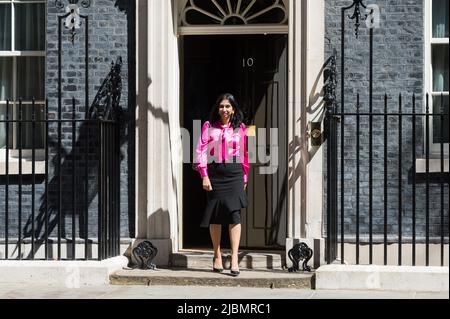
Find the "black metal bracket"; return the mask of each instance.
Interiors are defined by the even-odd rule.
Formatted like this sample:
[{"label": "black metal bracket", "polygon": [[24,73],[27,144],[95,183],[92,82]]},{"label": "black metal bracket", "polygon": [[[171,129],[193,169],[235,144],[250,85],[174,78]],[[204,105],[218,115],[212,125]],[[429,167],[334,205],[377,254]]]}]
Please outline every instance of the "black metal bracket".
[{"label": "black metal bracket", "polygon": [[[81,0],[81,5],[82,7],[87,8],[90,6],[91,2],[90,0]],[[55,0],[55,6],[60,9],[64,7],[62,0]],[[68,3],[71,4],[77,4],[80,0],[68,0]]]},{"label": "black metal bracket", "polygon": [[144,240],[135,247],[132,251],[132,256],[137,263],[137,264],[132,263],[131,268],[136,269],[134,268],[145,269],[152,269],[152,270],[156,269],[156,265],[152,262],[157,254],[158,250],[149,240]]},{"label": "black metal bracket", "polygon": [[111,120],[121,122],[122,110],[120,107],[120,102],[122,87],[121,71],[122,63],[122,58],[118,57],[115,63],[111,62],[111,70],[103,82],[95,97],[93,102],[89,110],[89,118],[92,119]]},{"label": "black metal bracket", "polygon": [[337,77],[337,69],[336,64],[337,54],[337,50],[333,48],[333,54],[329,58],[326,63],[324,71],[324,79],[323,98],[326,105],[327,109],[332,108],[336,105],[336,99]]},{"label": "black metal bracket", "polygon": [[362,15],[360,6],[365,9],[368,7],[363,3],[363,0],[354,0],[352,5],[346,8],[343,9],[345,10],[350,9],[354,7],[354,11],[353,15],[347,17],[352,20],[355,20],[355,28],[354,30],[356,38],[358,38],[358,34],[360,25],[360,20],[364,20],[367,19],[367,13],[366,15]]},{"label": "black metal bracket", "polygon": [[[80,1],[80,5],[84,8],[88,8],[91,4],[90,0],[75,0],[67,0],[66,13],[62,16],[60,16],[60,19],[66,19],[64,24],[66,28],[70,30],[70,35],[71,33],[70,39],[73,45],[76,34],[75,29],[79,28],[81,25],[80,17],[81,18],[85,19],[87,25],[88,17],[79,13],[79,9],[78,4]],[[59,9],[63,9],[65,6],[62,0],[55,0],[55,6]]]},{"label": "black metal bracket", "polygon": [[312,258],[313,254],[313,249],[309,248],[307,244],[303,242],[296,244],[288,251],[288,255],[293,264],[294,265],[287,270],[290,272],[295,272],[300,270],[299,265],[299,261],[303,260],[302,266],[302,270],[304,271],[311,272],[311,267],[307,266],[308,261]]}]

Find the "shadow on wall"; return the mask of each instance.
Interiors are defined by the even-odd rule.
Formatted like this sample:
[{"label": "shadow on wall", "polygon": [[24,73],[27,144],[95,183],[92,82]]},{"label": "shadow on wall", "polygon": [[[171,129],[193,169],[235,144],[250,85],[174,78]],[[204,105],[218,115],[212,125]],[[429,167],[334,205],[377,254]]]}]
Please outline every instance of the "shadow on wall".
[{"label": "shadow on wall", "polygon": [[118,8],[120,11],[125,13],[125,14],[129,15],[134,13],[134,6],[129,3],[135,1],[125,0],[113,0],[111,1],[115,1],[115,2],[114,6]]},{"label": "shadow on wall", "polygon": [[[325,72],[330,65],[333,57],[329,57],[324,63],[319,71],[309,94],[308,105],[306,110],[308,114],[312,114],[318,112],[314,118],[311,121],[323,123],[322,126],[324,127],[325,123],[324,124],[325,112],[325,106],[324,94],[325,96],[324,88],[323,84],[318,92],[318,86],[321,79],[322,79]],[[317,151],[318,151],[319,147],[312,147],[309,152],[309,158],[308,162],[312,160]],[[322,144],[325,142],[326,134],[323,134]],[[308,144],[308,139],[306,139],[306,147]],[[322,132],[325,132],[323,127]]]},{"label": "shadow on wall", "polygon": [[154,233],[152,238],[157,239],[165,239],[170,238],[170,216],[169,211],[160,208],[154,212],[148,217],[147,222],[147,226],[150,227],[154,226],[153,227],[159,231],[155,235]]},{"label": "shadow on wall", "polygon": [[[137,75],[138,79],[137,87],[133,90],[128,90],[133,94],[133,127],[129,128],[130,135],[138,131],[138,135],[146,138],[138,138],[139,144],[137,147],[139,156],[138,163],[138,171],[136,183],[139,185],[139,191],[143,196],[138,203],[137,213],[142,219],[146,218],[146,227],[158,220],[164,211],[160,208],[147,219],[147,186],[147,176],[152,172],[147,172],[147,161],[148,153],[153,145],[149,144],[151,141],[147,139],[148,131],[149,114],[151,114],[153,120],[161,121],[164,129],[160,134],[168,134],[169,160],[171,171],[171,190],[175,196],[174,201],[178,202],[178,195],[177,182],[175,174],[174,159],[171,157],[174,153],[173,147],[181,137],[180,133],[173,132],[170,123],[176,120],[176,125],[180,125],[178,119],[170,119],[171,114],[161,106],[157,106],[148,101],[148,90],[152,84],[152,80],[149,76],[148,71],[148,46],[140,46],[138,53],[138,71]],[[139,1],[139,13],[142,17],[138,18],[139,24],[135,27],[138,31],[139,37],[144,44],[148,39],[148,23],[146,14],[149,3],[146,1]],[[142,229],[145,223],[138,223],[136,236],[142,238],[148,236],[148,229]],[[119,9],[125,6],[125,1],[116,1],[116,5]],[[164,219],[169,226],[169,212]],[[170,237],[170,228],[168,225],[167,234],[167,238]],[[138,109],[138,114],[136,114],[136,106],[140,106]],[[139,118],[139,123],[134,120],[135,118]],[[158,144],[157,147],[166,147]]]},{"label": "shadow on wall", "polygon": [[[154,264],[158,266],[168,266],[170,257],[169,255],[172,250],[172,241],[170,237],[170,230],[171,226],[170,221],[170,214],[168,210],[158,209],[149,216],[147,220],[147,227],[153,227],[158,229],[158,233],[154,233],[151,239],[144,238],[134,240],[132,244],[130,244],[123,255],[129,259],[128,267],[133,268],[139,267],[137,268],[148,269],[144,266],[149,266],[149,264]],[[149,241],[156,249],[156,255],[153,255],[153,249],[149,249],[148,245],[134,250],[145,241]],[[147,263],[143,265],[141,264],[144,259]],[[142,256],[142,260],[138,259]]]},{"label": "shadow on wall", "polygon": [[[83,122],[78,129],[78,135],[70,153],[63,147],[59,148],[58,140],[48,139],[49,154],[52,154],[49,166],[54,169],[53,174],[48,183],[47,192],[42,195],[38,214],[33,221],[30,215],[24,227],[24,238],[34,236],[35,240],[35,252],[45,243],[45,238],[56,236],[61,232],[61,238],[65,238],[69,241],[75,236],[71,231],[68,239],[66,222],[78,214],[78,224],[79,237],[88,240],[90,235],[97,235],[97,216],[88,211],[98,193],[98,176],[99,166],[98,155],[100,142],[99,124]],[[98,119],[102,109],[104,114],[110,114],[110,119],[114,119],[120,128],[120,134],[119,149],[127,141],[128,137],[125,132],[126,122],[125,114],[119,105],[121,90],[120,73],[121,59],[119,58],[120,63],[117,74],[114,66],[100,88],[89,111],[92,119]],[[124,159],[124,154],[120,151],[119,163]],[[60,148],[60,161],[57,152]],[[34,255],[30,252],[29,259]],[[86,178],[88,182],[86,187]]]},{"label": "shadow on wall", "polygon": [[[97,196],[98,181],[95,175],[98,169],[98,162],[95,157],[96,151],[96,142],[98,138],[95,127],[82,123],[77,126],[77,138],[74,146],[70,152],[62,146],[61,151],[61,160],[58,160],[58,156],[54,156],[58,147],[58,141],[52,136],[47,136],[50,158],[49,166],[53,173],[49,177],[47,193],[43,194],[39,200],[39,209],[34,220],[34,230],[32,226],[33,222],[30,215],[24,226],[22,238],[31,238],[33,234],[36,241],[35,252],[43,245],[45,236],[54,235],[61,225],[61,236],[66,237],[70,233],[70,220],[73,215],[78,215],[78,229],[80,238],[88,238],[98,227],[90,226],[88,234],[85,227],[88,207],[94,205],[93,210],[97,210],[94,204]],[[120,0],[116,0],[110,5],[127,15],[128,57],[128,109],[125,114],[121,114],[123,122],[120,134],[120,146],[127,142],[128,188],[128,224],[130,237],[134,237],[135,204],[134,199],[134,168],[135,162],[134,157],[135,103],[135,61],[134,57],[135,47],[135,6],[134,1]],[[90,141],[89,152],[88,171],[89,181],[87,190],[85,184],[85,158],[81,154],[85,153],[85,142],[88,136]],[[61,214],[58,215],[59,200],[58,196],[59,174],[62,178],[61,206]],[[74,161],[76,166],[75,188],[72,185],[72,177]],[[74,213],[72,203],[72,194],[76,194],[77,204]],[[66,131],[65,126],[62,133],[71,138],[71,133]],[[89,220],[96,224],[95,216],[89,216]],[[124,160],[124,154],[120,154],[120,161]],[[52,130],[56,131],[56,126],[54,127],[50,124]],[[46,219],[49,223],[46,228]],[[58,223],[60,217],[62,223]]]},{"label": "shadow on wall", "polygon": [[[169,155],[171,158],[173,153],[172,147],[176,144],[176,139],[181,139],[181,135],[179,136],[173,136],[176,135],[172,131],[170,124],[169,116],[169,112],[164,110],[160,107],[155,107],[150,103],[146,101],[147,108],[145,117],[147,116],[149,110],[152,115],[154,119],[162,121],[163,125],[167,129],[168,139]],[[171,169],[171,189],[175,196],[174,202],[178,202],[178,194],[176,176],[174,175],[175,169],[174,164],[175,160],[172,158],[169,161]],[[148,218],[147,228],[150,222],[154,222],[158,220],[158,212],[162,212],[161,208],[154,213]],[[170,226],[167,230],[167,233],[163,232],[167,237],[165,238],[170,238]],[[169,214],[167,211],[167,225],[169,225],[170,217],[169,219]],[[150,86],[152,82],[149,77],[147,82],[148,86]],[[138,99],[142,99],[142,97],[138,95]],[[143,123],[147,123],[148,118],[146,121],[142,121]],[[146,176],[142,176],[142,177],[146,179]]]},{"label": "shadow on wall", "polygon": [[[294,124],[300,126],[300,136],[294,134],[292,140],[289,142],[288,157],[289,166],[288,171],[288,179],[289,189],[293,188],[300,178],[306,176],[307,166],[310,163],[325,141],[324,122],[325,113],[324,86],[321,82],[325,71],[330,65],[331,59],[328,58],[317,73],[313,85],[308,93],[307,88],[303,84],[302,88],[307,100],[307,104],[301,106],[306,108],[306,113],[301,112],[299,117],[294,120]],[[309,120],[311,122],[318,122],[322,123],[322,143],[320,147],[313,147],[309,148],[309,142],[310,138],[308,129],[308,120],[305,114],[316,115]],[[302,204],[300,205],[301,209],[301,233],[305,233],[306,217],[306,187],[307,179],[303,178],[300,182],[301,194],[300,196]],[[296,158],[300,158],[296,167],[290,165],[296,162]]]},{"label": "shadow on wall", "polygon": [[136,217],[135,198],[135,142],[136,138],[135,135],[136,125],[135,121],[136,115],[136,73],[136,63],[135,59],[136,53],[136,41],[135,37],[136,33],[136,4],[137,0],[115,0],[114,6],[127,15],[127,26],[128,76],[128,115],[126,124],[127,128],[126,131],[128,135],[127,148],[127,154],[128,160],[127,164],[128,194],[128,201],[127,205],[128,209],[128,227],[130,239],[135,237],[135,221]]}]

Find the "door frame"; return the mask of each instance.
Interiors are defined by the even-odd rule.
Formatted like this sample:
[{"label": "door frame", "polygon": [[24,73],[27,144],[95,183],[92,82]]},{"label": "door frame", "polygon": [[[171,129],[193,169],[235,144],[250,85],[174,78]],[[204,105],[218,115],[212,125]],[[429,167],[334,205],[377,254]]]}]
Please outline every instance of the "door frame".
[{"label": "door frame", "polygon": [[[139,0],[136,6],[136,79],[138,84],[136,88],[136,114],[137,118],[135,164],[136,169],[135,198],[136,212],[135,218],[136,232],[136,239],[150,239],[160,246],[159,260],[168,263],[170,254],[179,251],[181,234],[179,229],[182,205],[181,179],[182,161],[181,155],[176,152],[179,140],[170,137],[170,130],[154,131],[155,124],[159,127],[167,126],[178,135],[180,127],[177,122],[180,109],[180,60],[179,35],[177,39],[177,5],[181,0],[156,0],[151,2]],[[286,252],[296,243],[301,241],[315,247],[315,260],[323,260],[324,243],[322,227],[323,223],[323,147],[311,149],[306,135],[308,131],[307,122],[316,119],[321,110],[322,69],[326,54],[325,27],[326,0],[287,0],[289,5],[288,18],[288,142],[299,148],[299,152],[289,151],[288,166],[294,168],[290,174],[287,197],[288,206]],[[161,161],[170,158],[177,162],[169,166],[174,187],[163,190],[158,188],[158,182],[168,177],[167,165]],[[161,107],[165,113],[177,115],[169,118],[169,123],[160,123],[159,112]],[[162,145],[151,136],[153,132],[168,140],[172,148]],[[158,113],[152,114],[155,109]]]},{"label": "door frame", "polygon": [[[288,35],[287,50],[288,57],[287,62],[287,69],[289,74],[289,54],[290,52],[289,47],[290,43],[289,38],[289,26],[270,25],[264,26],[252,26],[247,25],[243,26],[225,26],[203,27],[179,27],[176,29],[178,33],[177,34],[179,51],[178,59],[180,68],[179,87],[180,96],[179,99],[179,111],[180,121],[182,121],[184,117],[184,72],[185,68],[184,61],[184,36],[192,35],[207,36],[236,35],[257,35],[280,34],[284,34]],[[181,193],[179,205],[178,224],[178,246],[180,250],[186,249],[184,244],[183,237],[184,227],[183,220],[184,214],[183,199],[184,195],[183,193],[184,177],[182,172],[180,176]],[[287,208],[286,217],[286,237],[289,231],[288,229],[289,221],[289,208]],[[286,86],[286,96],[289,98],[290,79],[288,75]],[[289,105],[289,101],[288,99],[287,108]],[[286,180],[286,184],[288,184],[288,180]],[[183,170],[181,167],[181,173]]]}]

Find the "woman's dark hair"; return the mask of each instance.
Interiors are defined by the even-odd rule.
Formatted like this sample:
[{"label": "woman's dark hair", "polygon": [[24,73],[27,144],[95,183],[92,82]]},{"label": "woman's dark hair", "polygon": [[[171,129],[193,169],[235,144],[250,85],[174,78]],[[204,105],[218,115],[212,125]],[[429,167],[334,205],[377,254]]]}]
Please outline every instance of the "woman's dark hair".
[{"label": "woman's dark hair", "polygon": [[212,124],[217,121],[221,121],[220,115],[218,111],[220,104],[224,99],[228,100],[233,108],[234,112],[234,113],[231,118],[230,122],[233,129],[240,127],[240,126],[243,121],[243,113],[240,108],[235,98],[232,94],[228,93],[224,93],[226,94],[221,94],[217,99],[214,105],[211,110],[209,118],[210,123]]}]

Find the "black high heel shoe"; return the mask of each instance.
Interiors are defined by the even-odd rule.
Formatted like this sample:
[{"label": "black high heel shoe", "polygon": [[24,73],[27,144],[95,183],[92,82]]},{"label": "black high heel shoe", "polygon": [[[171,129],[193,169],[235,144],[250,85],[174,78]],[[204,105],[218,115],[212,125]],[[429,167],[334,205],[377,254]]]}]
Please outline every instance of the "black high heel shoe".
[{"label": "black high heel shoe", "polygon": [[234,276],[235,277],[239,275],[240,274],[239,267],[238,265],[237,269],[234,269],[230,267],[230,272],[231,276]]},{"label": "black high heel shoe", "polygon": [[239,270],[235,270],[231,269],[230,272],[231,275],[235,277],[239,275],[240,273],[240,271]]},{"label": "black high heel shoe", "polygon": [[222,273],[224,269],[222,268],[218,268],[214,267],[214,264],[216,257],[213,257],[213,271],[218,273]]}]

